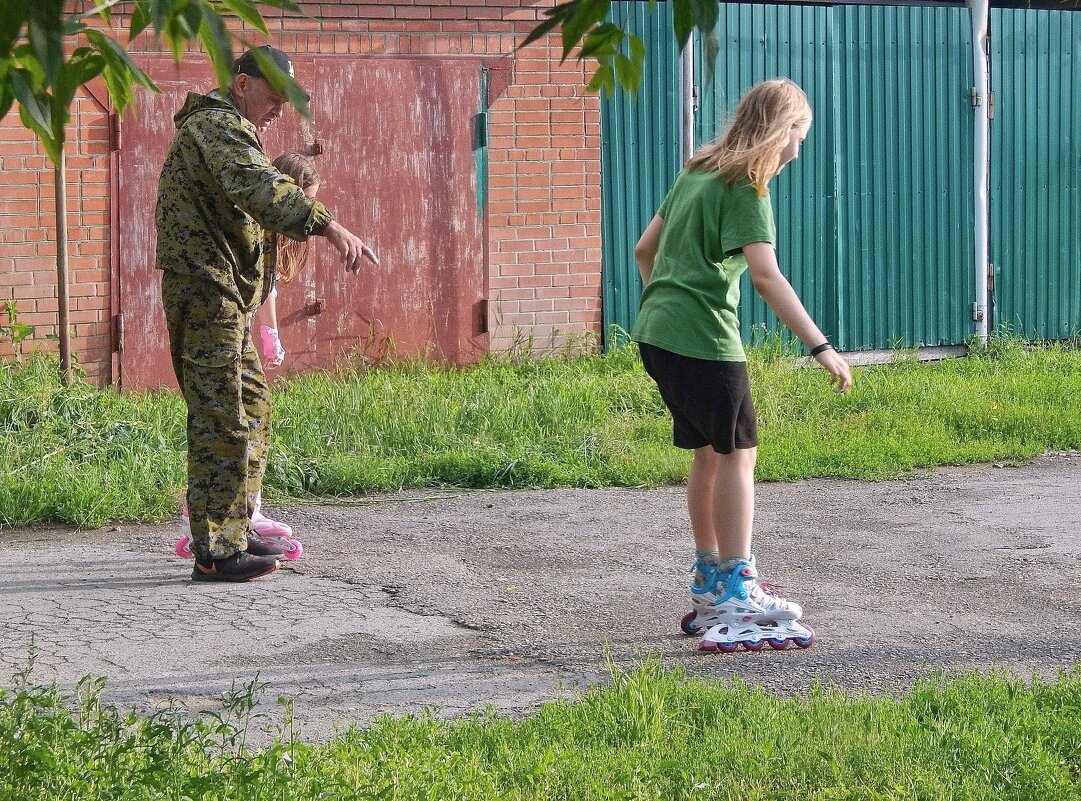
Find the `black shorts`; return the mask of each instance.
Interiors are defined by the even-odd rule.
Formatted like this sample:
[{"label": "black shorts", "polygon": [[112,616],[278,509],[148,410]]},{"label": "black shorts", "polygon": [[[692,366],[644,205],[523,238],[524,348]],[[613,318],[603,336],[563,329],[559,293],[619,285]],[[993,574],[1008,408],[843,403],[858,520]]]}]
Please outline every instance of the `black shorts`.
[{"label": "black shorts", "polygon": [[680,355],[645,343],[639,343],[641,358],[647,372],[657,384],[661,395],[673,418],[673,443],[678,448],[695,449],[709,445],[717,452],[727,454],[734,450],[756,447],[758,443],[756,418],[752,400],[746,363],[697,359]]}]

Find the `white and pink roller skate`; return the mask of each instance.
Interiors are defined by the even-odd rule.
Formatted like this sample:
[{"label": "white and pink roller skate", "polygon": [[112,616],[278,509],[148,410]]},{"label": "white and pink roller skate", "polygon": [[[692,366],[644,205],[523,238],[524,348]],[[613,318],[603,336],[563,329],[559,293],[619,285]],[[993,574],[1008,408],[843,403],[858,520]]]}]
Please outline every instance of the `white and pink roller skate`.
[{"label": "white and pink roller skate", "polygon": [[777,595],[773,589],[758,583],[754,556],[749,560],[740,560],[729,570],[721,570],[717,565],[697,561],[693,569],[695,577],[691,587],[692,609],[681,621],[681,629],[688,635],[704,634],[698,649],[705,651],[730,653],[742,648],[756,652],[765,647],[781,650],[793,644],[800,648],[808,648],[814,643],[815,635],[812,629],[798,622],[802,615],[802,607]]},{"label": "white and pink roller skate", "polygon": [[[289,560],[299,559],[303,553],[303,545],[294,535],[291,526],[271,519],[261,514],[261,495],[257,495],[255,506],[251,520],[251,535],[268,544],[280,547],[284,557]],[[181,558],[191,558],[193,554],[191,547],[192,539],[186,503],[181,502],[182,536],[175,544],[175,551]]]},{"label": "white and pink roller skate", "polygon": [[289,525],[266,517],[261,512],[261,493],[256,495],[256,500],[251,520],[253,533],[263,540],[275,543],[282,547],[285,558],[291,560],[299,559],[303,553],[303,547],[301,542],[295,538],[293,530]]}]

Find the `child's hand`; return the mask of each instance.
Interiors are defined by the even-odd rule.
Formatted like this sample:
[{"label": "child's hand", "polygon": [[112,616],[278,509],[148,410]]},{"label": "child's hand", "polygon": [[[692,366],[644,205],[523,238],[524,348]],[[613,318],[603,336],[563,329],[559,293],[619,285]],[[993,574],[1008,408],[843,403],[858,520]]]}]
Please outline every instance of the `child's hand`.
[{"label": "child's hand", "polygon": [[286,354],[283,346],[278,335],[277,329],[262,324],[260,328],[260,338],[262,346],[262,353],[267,367],[273,369],[278,367],[282,364]]},{"label": "child's hand", "polygon": [[851,372],[848,364],[835,350],[830,349],[817,354],[814,358],[831,375],[830,382],[838,393],[842,393],[848,390],[852,384]]}]

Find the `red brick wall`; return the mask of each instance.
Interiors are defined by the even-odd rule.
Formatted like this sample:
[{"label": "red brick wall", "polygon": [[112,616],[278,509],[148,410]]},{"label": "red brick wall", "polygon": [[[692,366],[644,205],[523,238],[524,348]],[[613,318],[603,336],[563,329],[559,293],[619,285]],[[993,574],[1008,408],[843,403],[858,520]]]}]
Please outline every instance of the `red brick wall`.
[{"label": "red brick wall", "polygon": [[[111,327],[109,251],[109,216],[110,146],[108,113],[86,91],[80,91],[74,104],[66,149],[69,255],[68,268],[70,328],[74,355],[90,381],[107,384],[111,376]],[[0,301],[14,300],[19,321],[35,326],[35,336],[23,344],[23,351],[55,351],[58,345],[45,337],[58,335],[57,316],[56,216],[53,166],[32,133],[23,127],[14,109],[0,124]],[[7,338],[0,343],[0,358],[7,359],[14,354]],[[7,314],[0,314],[0,324],[7,324]]]},{"label": "red brick wall", "polygon": [[[585,91],[586,69],[572,60],[560,66],[557,36],[518,52],[514,49],[552,3],[521,0],[362,3],[343,1],[300,3],[313,18],[298,18],[266,9],[272,44],[297,53],[345,53],[391,55],[501,55],[514,57],[511,84],[495,97],[489,111],[488,257],[490,273],[490,326],[494,352],[530,342],[536,348],[558,347],[600,334],[600,116],[598,99]],[[108,184],[110,175],[108,117],[88,95],[80,95],[69,134],[69,184],[73,350],[90,377],[103,384],[112,378]],[[0,300],[13,297],[18,301],[20,318],[39,327],[35,348],[56,349],[40,337],[55,332],[56,298],[54,225],[51,167],[13,112],[0,123],[0,156],[4,191],[0,195]],[[145,35],[132,51],[154,47]],[[254,44],[263,42],[261,34],[243,31]],[[0,358],[11,354],[0,347]]]}]

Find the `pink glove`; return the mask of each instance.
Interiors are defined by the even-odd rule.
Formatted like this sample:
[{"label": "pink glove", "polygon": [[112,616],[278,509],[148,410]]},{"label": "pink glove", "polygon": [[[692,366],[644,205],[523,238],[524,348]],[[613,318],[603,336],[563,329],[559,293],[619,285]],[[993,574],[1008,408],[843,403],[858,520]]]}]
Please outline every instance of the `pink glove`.
[{"label": "pink glove", "polygon": [[282,363],[286,354],[278,335],[277,329],[262,324],[260,328],[260,337],[262,345],[262,353],[266,362],[266,366],[270,368],[278,368]]}]

